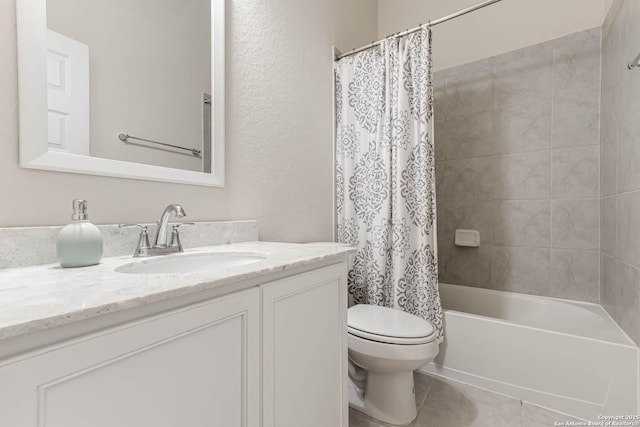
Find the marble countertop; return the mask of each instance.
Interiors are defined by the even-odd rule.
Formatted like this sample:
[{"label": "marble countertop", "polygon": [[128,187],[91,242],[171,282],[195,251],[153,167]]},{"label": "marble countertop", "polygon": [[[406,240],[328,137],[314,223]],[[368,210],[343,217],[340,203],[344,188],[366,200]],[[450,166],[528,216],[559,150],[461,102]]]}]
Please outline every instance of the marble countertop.
[{"label": "marble countertop", "polygon": [[241,282],[288,270],[339,259],[350,253],[355,252],[353,248],[333,243],[294,244],[261,242],[248,242],[187,250],[182,254],[168,255],[172,257],[206,253],[229,252],[262,254],[266,258],[256,263],[205,273],[136,275],[117,272],[116,269],[132,262],[154,262],[164,257],[140,258],[134,260],[131,256],[105,257],[99,265],[73,269],[64,269],[55,264],[21,268],[0,270],[0,340],[14,337],[152,303],[195,293],[238,284],[238,290],[242,289]]}]

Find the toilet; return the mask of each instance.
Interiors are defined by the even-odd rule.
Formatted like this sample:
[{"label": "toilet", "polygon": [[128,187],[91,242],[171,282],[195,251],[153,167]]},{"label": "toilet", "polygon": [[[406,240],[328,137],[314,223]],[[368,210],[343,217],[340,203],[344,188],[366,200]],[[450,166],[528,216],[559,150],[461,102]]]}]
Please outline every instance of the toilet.
[{"label": "toilet", "polygon": [[404,425],[413,421],[417,416],[413,372],[427,364],[435,358],[440,348],[435,330],[429,322],[411,314],[395,309],[371,305],[356,305],[348,309],[349,398],[349,403],[351,407],[377,420],[394,425]]}]

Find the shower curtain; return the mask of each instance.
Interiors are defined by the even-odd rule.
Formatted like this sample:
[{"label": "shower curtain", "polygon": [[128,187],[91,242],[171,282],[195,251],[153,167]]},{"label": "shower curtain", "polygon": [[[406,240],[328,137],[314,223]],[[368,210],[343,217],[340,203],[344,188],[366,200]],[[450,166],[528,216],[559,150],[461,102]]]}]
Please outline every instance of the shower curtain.
[{"label": "shower curtain", "polygon": [[381,305],[402,310],[426,319],[434,326],[438,337],[442,339],[442,316],[438,287],[435,182],[435,158],[433,134],[433,95],[431,61],[431,31],[423,29],[408,36],[388,38],[381,46],[338,60],[335,65],[336,97],[336,144],[337,240],[358,248],[354,264],[348,275],[348,288],[356,303]]}]

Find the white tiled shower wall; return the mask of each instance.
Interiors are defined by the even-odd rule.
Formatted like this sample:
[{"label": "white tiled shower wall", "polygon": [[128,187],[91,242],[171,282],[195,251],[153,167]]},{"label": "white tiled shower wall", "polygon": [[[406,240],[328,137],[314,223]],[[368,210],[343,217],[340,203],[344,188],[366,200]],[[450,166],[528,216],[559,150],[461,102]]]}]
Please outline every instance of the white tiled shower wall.
[{"label": "white tiled shower wall", "polygon": [[[465,65],[437,72],[435,76],[436,128],[436,172],[438,181],[440,281],[448,283],[595,302],[599,302],[599,204],[599,135],[601,28],[596,28]],[[482,245],[478,248],[461,248],[454,245],[454,230],[459,228],[480,230]]]},{"label": "white tiled shower wall", "polygon": [[[609,313],[637,344],[640,340],[640,161],[640,70],[628,70],[626,66],[640,51],[640,2],[632,0],[615,0],[602,27],[436,73],[435,79],[440,278],[443,282],[601,303]],[[483,244],[477,249],[459,248],[452,245],[455,228],[479,229]]]},{"label": "white tiled shower wall", "polygon": [[616,0],[603,26],[602,63],[601,145],[600,149],[601,167],[601,304],[636,343],[640,343],[640,96],[640,70],[628,70],[627,65],[640,53],[640,3],[636,0]]}]

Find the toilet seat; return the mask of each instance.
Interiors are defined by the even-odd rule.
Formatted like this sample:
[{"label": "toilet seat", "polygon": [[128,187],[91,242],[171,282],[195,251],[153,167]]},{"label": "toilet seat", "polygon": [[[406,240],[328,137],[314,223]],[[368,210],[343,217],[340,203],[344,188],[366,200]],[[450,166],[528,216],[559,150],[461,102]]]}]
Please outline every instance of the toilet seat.
[{"label": "toilet seat", "polygon": [[427,321],[411,314],[399,310],[378,306],[360,304],[348,309],[348,333],[363,339],[389,344],[416,345],[432,342],[436,339],[435,331],[432,325]]},{"label": "toilet seat", "polygon": [[388,344],[410,345],[414,345],[425,344],[431,342],[435,340],[435,333],[428,337],[412,338],[405,338],[391,337],[387,336],[368,333],[354,328],[348,328],[348,333],[354,336],[364,339],[381,343]]}]

